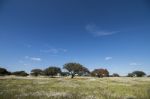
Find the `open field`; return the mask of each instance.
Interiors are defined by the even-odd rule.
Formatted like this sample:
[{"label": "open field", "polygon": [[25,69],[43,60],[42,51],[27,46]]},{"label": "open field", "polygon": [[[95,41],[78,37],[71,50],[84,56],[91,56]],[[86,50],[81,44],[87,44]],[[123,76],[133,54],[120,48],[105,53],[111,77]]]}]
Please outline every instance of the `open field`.
[{"label": "open field", "polygon": [[77,77],[73,79],[67,78],[52,78],[32,77],[0,77],[0,99],[150,99],[150,78],[132,78],[122,77],[116,78],[118,77],[108,78],[89,78],[91,77],[77,78]]}]

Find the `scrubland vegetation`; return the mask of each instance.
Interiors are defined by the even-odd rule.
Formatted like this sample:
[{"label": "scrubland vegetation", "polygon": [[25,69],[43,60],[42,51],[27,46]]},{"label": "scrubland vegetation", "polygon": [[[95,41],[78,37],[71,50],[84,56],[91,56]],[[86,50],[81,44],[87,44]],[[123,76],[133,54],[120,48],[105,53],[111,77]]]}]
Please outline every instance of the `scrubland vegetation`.
[{"label": "scrubland vegetation", "polygon": [[103,78],[87,77],[76,77],[73,79],[71,79],[67,77],[56,78],[42,77],[20,77],[10,76],[6,76],[4,77],[0,77],[0,99],[150,99],[150,79],[145,77],[141,78],[117,77],[107,77]]},{"label": "scrubland vegetation", "polygon": [[126,77],[121,77],[118,73],[114,73],[110,75],[108,70],[103,68],[95,69],[94,70],[90,72],[86,67],[78,63],[67,63],[62,67],[68,71],[62,71],[59,67],[55,66],[50,66],[43,70],[41,69],[35,69],[31,70],[30,74],[26,73],[25,71],[21,71],[11,72],[4,68],[0,68],[0,99],[150,99],[150,79],[148,75],[146,78],[146,74],[142,71],[133,71],[132,73],[128,73]]}]

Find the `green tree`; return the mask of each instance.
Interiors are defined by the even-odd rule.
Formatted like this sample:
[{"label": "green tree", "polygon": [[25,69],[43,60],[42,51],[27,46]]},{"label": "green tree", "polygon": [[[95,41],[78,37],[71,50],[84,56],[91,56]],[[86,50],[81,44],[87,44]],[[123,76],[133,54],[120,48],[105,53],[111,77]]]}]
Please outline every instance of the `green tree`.
[{"label": "green tree", "polygon": [[81,70],[79,71],[79,75],[82,76],[88,76],[90,74],[90,70],[89,72],[88,68],[82,66]]},{"label": "green tree", "polygon": [[31,73],[29,73],[33,76],[38,76],[43,74],[43,71],[40,69],[35,69],[31,70]]},{"label": "green tree", "polygon": [[49,67],[44,70],[44,74],[48,76],[52,76],[53,78],[53,76],[59,74],[57,73],[61,73],[61,69],[59,67],[51,66],[53,67]]},{"label": "green tree", "polygon": [[6,70],[8,69],[3,68],[0,68],[0,76],[9,75],[12,73]]},{"label": "green tree", "polygon": [[136,71],[132,72],[132,74],[138,77],[142,77],[146,75],[146,73],[142,71]]},{"label": "green tree", "polygon": [[91,72],[91,76],[96,76],[100,78],[101,77],[108,77],[109,75],[109,73],[107,69],[95,69],[95,70]]},{"label": "green tree", "polygon": [[128,73],[127,77],[133,77],[135,75],[132,73]]},{"label": "green tree", "polygon": [[15,71],[17,72],[13,72],[12,75],[21,76],[29,76],[27,75],[29,74],[24,71]]},{"label": "green tree", "polygon": [[112,77],[120,77],[120,75],[116,73],[114,73],[113,72]]},{"label": "green tree", "polygon": [[63,68],[67,70],[71,73],[71,78],[74,78],[75,74],[78,74],[87,68],[83,67],[84,66],[78,63],[67,63],[65,64],[64,64]]}]

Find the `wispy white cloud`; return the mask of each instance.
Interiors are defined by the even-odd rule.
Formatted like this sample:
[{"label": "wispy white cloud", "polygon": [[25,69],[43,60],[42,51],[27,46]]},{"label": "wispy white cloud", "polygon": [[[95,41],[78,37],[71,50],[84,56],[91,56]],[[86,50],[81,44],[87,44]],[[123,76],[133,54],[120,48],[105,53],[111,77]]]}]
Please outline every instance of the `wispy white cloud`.
[{"label": "wispy white cloud", "polygon": [[41,58],[33,57],[29,58],[33,61],[41,61]]},{"label": "wispy white cloud", "polygon": [[115,34],[119,32],[120,31],[113,31],[101,30],[100,28],[93,24],[89,24],[86,26],[86,30],[94,36],[106,36]]},{"label": "wispy white cloud", "polygon": [[29,59],[30,57],[29,56],[25,56],[25,59]]},{"label": "wispy white cloud", "polygon": [[40,51],[46,53],[51,53],[55,54],[63,52],[63,53],[67,52],[67,49],[59,48],[50,48],[52,49],[42,50]]},{"label": "wispy white cloud", "polygon": [[25,59],[28,59],[32,61],[42,61],[42,59],[38,57],[33,57],[25,56]]},{"label": "wispy white cloud", "polygon": [[112,59],[112,57],[105,57],[106,62],[107,61]]},{"label": "wispy white cloud", "polygon": [[133,62],[128,65],[133,66],[141,66],[143,64],[135,63],[137,62]]},{"label": "wispy white cloud", "polygon": [[24,62],[23,66],[29,66],[29,64],[25,64]]}]

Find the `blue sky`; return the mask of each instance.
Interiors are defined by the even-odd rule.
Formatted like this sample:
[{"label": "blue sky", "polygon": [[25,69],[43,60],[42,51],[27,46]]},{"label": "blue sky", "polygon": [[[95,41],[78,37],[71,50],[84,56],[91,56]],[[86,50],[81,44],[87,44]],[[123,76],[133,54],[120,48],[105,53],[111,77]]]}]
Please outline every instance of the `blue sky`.
[{"label": "blue sky", "polygon": [[147,0],[0,0],[0,66],[6,68],[11,71],[22,70],[29,72],[34,68],[39,68],[43,69],[49,66],[53,66],[53,65],[61,67],[68,62],[78,62],[82,64],[92,70],[96,68],[106,68],[112,73],[118,73],[124,75],[135,70],[142,70],[149,74],[150,74],[150,9],[150,2]]}]

